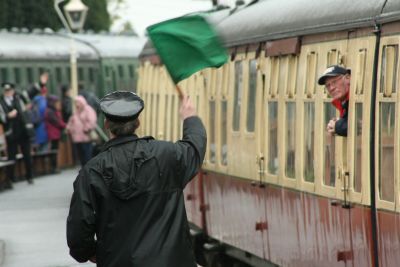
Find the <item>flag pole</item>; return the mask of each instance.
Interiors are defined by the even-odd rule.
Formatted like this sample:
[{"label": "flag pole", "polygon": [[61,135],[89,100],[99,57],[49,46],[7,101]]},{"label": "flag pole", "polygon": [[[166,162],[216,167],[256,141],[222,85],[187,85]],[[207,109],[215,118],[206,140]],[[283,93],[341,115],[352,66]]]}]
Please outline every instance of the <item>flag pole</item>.
[{"label": "flag pole", "polygon": [[179,99],[182,101],[184,97],[184,95],[181,88],[180,89],[179,85],[176,85],[176,89],[178,94]]}]

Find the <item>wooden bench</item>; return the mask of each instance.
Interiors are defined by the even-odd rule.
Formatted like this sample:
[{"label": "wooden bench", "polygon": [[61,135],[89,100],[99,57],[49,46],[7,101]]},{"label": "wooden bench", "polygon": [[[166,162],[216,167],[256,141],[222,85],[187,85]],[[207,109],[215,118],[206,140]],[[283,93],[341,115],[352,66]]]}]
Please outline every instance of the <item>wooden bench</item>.
[{"label": "wooden bench", "polygon": [[10,160],[6,160],[4,161],[0,161],[0,191],[5,190],[3,189],[8,189],[12,188],[12,182],[7,175],[7,167],[15,164],[15,161]]}]

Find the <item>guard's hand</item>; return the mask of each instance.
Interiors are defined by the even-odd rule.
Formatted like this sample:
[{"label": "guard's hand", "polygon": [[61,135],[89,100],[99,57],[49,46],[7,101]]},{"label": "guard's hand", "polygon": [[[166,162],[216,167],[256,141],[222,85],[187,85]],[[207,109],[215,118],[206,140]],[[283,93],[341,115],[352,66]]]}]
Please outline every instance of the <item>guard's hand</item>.
[{"label": "guard's hand", "polygon": [[335,125],[338,119],[339,118],[334,118],[332,119],[331,119],[328,123],[326,128],[327,132],[333,136],[334,134],[335,136]]},{"label": "guard's hand", "polygon": [[12,111],[7,114],[8,118],[15,118],[17,116],[18,112],[16,109],[13,109]]},{"label": "guard's hand", "polygon": [[190,96],[183,96],[181,103],[180,110],[180,115],[182,120],[186,120],[185,119],[196,115],[196,111],[192,102],[189,97]]}]

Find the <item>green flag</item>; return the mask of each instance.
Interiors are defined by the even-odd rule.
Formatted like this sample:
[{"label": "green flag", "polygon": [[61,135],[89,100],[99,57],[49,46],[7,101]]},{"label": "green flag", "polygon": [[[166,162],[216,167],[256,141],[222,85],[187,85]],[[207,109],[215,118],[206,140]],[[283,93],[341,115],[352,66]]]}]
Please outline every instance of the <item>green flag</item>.
[{"label": "green flag", "polygon": [[171,76],[175,84],[202,69],[208,67],[220,67],[227,61],[228,57],[226,51],[221,44],[213,27],[208,23],[204,17],[197,15],[185,16],[165,21],[148,27],[147,29],[149,36],[161,59]]}]

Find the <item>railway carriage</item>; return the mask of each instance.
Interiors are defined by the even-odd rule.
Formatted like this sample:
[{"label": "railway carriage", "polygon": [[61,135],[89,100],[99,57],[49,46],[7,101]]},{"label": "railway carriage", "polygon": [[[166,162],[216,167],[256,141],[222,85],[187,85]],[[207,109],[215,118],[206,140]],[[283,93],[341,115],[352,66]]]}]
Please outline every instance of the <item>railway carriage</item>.
[{"label": "railway carriage", "polygon": [[[33,84],[39,82],[40,73],[46,70],[50,73],[48,85],[49,94],[61,95],[60,86],[70,84],[71,75],[70,62],[71,42],[69,36],[62,32],[56,33],[49,30],[36,30],[32,32],[22,29],[13,29],[12,31],[0,30],[0,82],[11,82],[16,84],[17,90],[29,89]],[[137,76],[138,56],[144,44],[145,39],[131,35],[123,35],[86,33],[73,35],[77,55],[78,77],[78,84],[85,89],[92,92],[100,98],[108,92],[116,90],[136,90]],[[60,167],[72,166],[73,160],[71,146],[63,141],[60,145],[59,162]],[[4,150],[4,138],[0,137],[0,150]],[[97,121],[102,124],[101,118]]]},{"label": "railway carriage", "polygon": [[[200,260],[205,256],[207,266],[398,266],[400,261],[400,170],[399,85],[400,1],[394,0],[318,1],[296,0],[283,3],[277,0],[256,1],[230,12],[220,11],[210,15],[230,54],[230,61],[218,69],[204,69],[179,84],[195,101],[197,109],[207,128],[208,148],[202,171],[187,187],[185,193],[186,206]],[[142,51],[138,91],[147,104],[142,119],[142,134],[168,140],[178,140],[181,128],[178,116],[178,100],[172,81],[149,42]],[[348,137],[329,136],[325,129],[327,122],[338,115],[325,88],[317,84],[317,79],[326,67],[335,64],[343,65],[352,70],[349,111]]]}]

